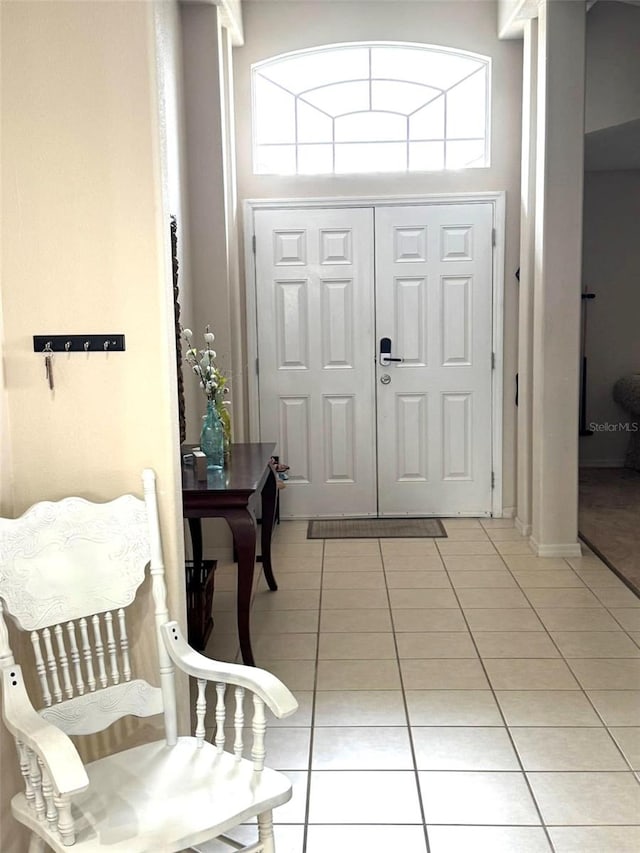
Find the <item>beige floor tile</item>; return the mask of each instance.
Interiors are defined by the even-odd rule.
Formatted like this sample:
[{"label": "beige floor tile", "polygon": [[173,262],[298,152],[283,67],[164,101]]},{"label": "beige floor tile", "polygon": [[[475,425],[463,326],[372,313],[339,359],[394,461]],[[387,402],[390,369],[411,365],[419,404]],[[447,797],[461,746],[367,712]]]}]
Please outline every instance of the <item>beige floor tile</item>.
[{"label": "beige floor tile", "polygon": [[239,644],[237,632],[231,633],[220,633],[214,630],[211,634],[204,653],[212,659],[231,662],[235,661],[237,655],[239,651]]},{"label": "beige floor tile", "polygon": [[506,608],[502,609],[486,608],[468,609],[464,612],[472,632],[481,631],[544,631],[544,627],[533,609],[529,608]]},{"label": "beige floor tile", "polygon": [[324,572],[341,573],[347,571],[351,573],[363,572],[382,571],[382,560],[380,556],[372,555],[367,556],[335,557],[325,557],[323,564]]},{"label": "beige floor tile", "polygon": [[640,600],[632,590],[623,585],[614,587],[614,586],[599,588],[595,590],[597,597],[605,607],[626,608],[640,608]]},{"label": "beige floor tile", "polygon": [[614,690],[623,689],[635,690],[640,689],[640,660],[636,659],[608,658],[610,659],[569,659],[568,663],[580,683],[585,690]]},{"label": "beige floor tile", "polygon": [[582,691],[543,690],[539,691],[525,690],[497,690],[496,695],[508,725],[512,727],[521,726],[590,726],[597,727],[603,724]]},{"label": "beige floor tile", "polygon": [[370,660],[319,660],[318,667],[317,690],[394,690],[400,688],[400,680],[397,661],[391,660]]},{"label": "beige floor tile", "polygon": [[315,704],[315,727],[334,726],[405,726],[407,722],[402,694],[402,690],[347,690],[341,692],[317,690]]},{"label": "beige floor tile", "polygon": [[590,690],[586,693],[607,726],[640,726],[640,690]]},{"label": "beige floor tile", "polygon": [[[307,770],[309,765],[310,742],[311,728],[284,727],[274,728],[268,731],[266,743],[267,751],[265,762],[267,766],[273,769],[285,771],[294,770]],[[228,743],[233,743],[233,727],[228,732]],[[248,734],[247,743],[252,739]]]},{"label": "beige floor tile", "polygon": [[399,658],[413,658],[417,659],[432,658],[448,659],[467,658],[478,658],[470,633],[466,632],[433,632],[410,632],[398,633],[396,637]]},{"label": "beige floor tile", "polygon": [[322,567],[322,555],[307,557],[278,555],[277,557],[272,554],[273,560],[272,559],[274,573],[278,579],[281,574],[291,572],[295,572],[299,573],[304,572],[320,572]]},{"label": "beige floor tile", "polygon": [[560,656],[559,652],[545,632],[539,631],[528,632],[524,631],[512,631],[508,632],[492,631],[483,632],[474,631],[473,635],[482,658],[555,658]]},{"label": "beige floor tile", "polygon": [[282,633],[275,634],[261,633],[252,644],[257,665],[260,666],[270,660],[315,660],[317,648],[317,635],[313,633]]},{"label": "beige floor tile", "polygon": [[618,727],[610,729],[610,733],[614,738],[632,769],[636,770],[640,770],[640,727]]},{"label": "beige floor tile", "polygon": [[[253,598],[253,611],[276,610],[280,611],[291,610],[297,611],[304,610],[317,610],[320,605],[320,589],[280,589],[276,591],[259,591]],[[235,605],[235,594],[234,596],[234,609]]]},{"label": "beige floor tile", "polygon": [[320,619],[320,632],[337,632],[341,633],[360,632],[390,632],[392,628],[391,617],[389,609],[370,609],[330,610],[323,607]]},{"label": "beige floor tile", "polygon": [[326,560],[327,557],[352,556],[375,556],[379,557],[381,552],[378,539],[339,539],[331,540],[327,539],[325,542],[324,555]]},{"label": "beige floor tile", "polygon": [[506,555],[504,559],[508,567],[512,570],[516,570],[520,571],[525,570],[560,571],[564,571],[568,569],[568,564],[563,558],[543,558],[535,556],[523,555]]},{"label": "beige floor tile", "polygon": [[359,609],[382,609],[388,607],[387,593],[385,589],[323,589],[322,596],[322,610]]},{"label": "beige floor tile", "polygon": [[616,631],[620,626],[604,607],[594,608],[546,607],[538,607],[537,612],[542,622],[549,631]]},{"label": "beige floor tile", "polygon": [[423,588],[428,589],[447,588],[451,588],[451,584],[445,571],[391,571],[386,574],[386,581],[388,589],[414,589]]},{"label": "beige floor tile", "polygon": [[487,530],[504,529],[514,528],[514,522],[513,518],[484,518],[479,520],[482,527]]},{"label": "beige floor tile", "polygon": [[417,589],[389,589],[389,598],[392,610],[420,608],[427,610],[433,608],[458,608],[458,603],[452,589],[429,588],[431,589],[419,588]]},{"label": "beige floor tile", "polygon": [[529,609],[531,606],[520,589],[498,589],[494,588],[482,589],[458,589],[458,595],[461,605],[465,611],[477,608],[483,609],[492,608],[509,609],[522,607]]},{"label": "beige floor tile", "polygon": [[[273,610],[271,611],[261,611],[253,612],[251,616],[252,635],[254,639],[265,633],[317,633],[318,629],[319,614],[318,610]],[[235,613],[233,620],[235,629]]]},{"label": "beige floor tile", "polygon": [[513,569],[513,575],[523,589],[536,588],[577,588],[586,589],[585,585],[581,579],[571,569],[550,571],[544,570],[523,570]]},{"label": "beige floor tile", "polygon": [[435,826],[427,825],[430,853],[462,853],[467,850],[476,853],[550,853],[551,849],[546,838],[544,830],[540,827],[469,826]]},{"label": "beige floor tile", "polygon": [[307,540],[303,542],[273,542],[271,550],[274,561],[278,558],[292,558],[297,557],[302,558],[321,557],[323,553],[324,544],[323,540]]},{"label": "beige floor tile", "polygon": [[[354,851],[361,850],[370,853],[388,853],[392,850],[412,851],[410,853],[426,853],[426,844],[423,826],[399,825],[381,825],[377,824],[361,825],[312,825],[308,829],[306,853],[327,853],[327,851]],[[300,853],[301,846],[296,853]]]},{"label": "beige floor tile", "polygon": [[458,589],[471,588],[513,588],[517,586],[516,582],[510,572],[505,569],[493,571],[449,571],[449,575],[454,588]]},{"label": "beige floor tile", "polygon": [[528,588],[526,591],[527,596],[534,608],[594,608],[599,604],[598,600],[590,590],[585,587],[584,589],[550,588]]},{"label": "beige floor tile", "polygon": [[610,607],[610,613],[622,627],[629,631],[640,631],[640,609],[636,608],[624,608]]},{"label": "beige floor tile", "polygon": [[478,660],[458,659],[453,666],[451,660],[445,659],[402,659],[400,663],[404,688],[408,690],[447,689],[459,689],[478,690],[485,689],[489,686],[481,665]]},{"label": "beige floor tile", "polygon": [[538,825],[540,820],[527,787],[524,774],[516,772],[473,772],[421,771],[419,775],[421,793],[426,823],[488,825],[502,824],[509,825]]},{"label": "beige floor tile", "polygon": [[568,826],[566,827],[549,827],[549,833],[556,853],[636,853],[640,848],[640,826],[604,826],[598,827]]},{"label": "beige floor tile", "polygon": [[393,625],[396,633],[408,632],[461,631],[466,631],[467,627],[460,609],[448,608],[441,609],[435,608],[426,609],[396,609],[393,613]]},{"label": "beige floor tile", "polygon": [[[319,570],[312,572],[284,572],[276,577],[278,588],[278,592],[286,590],[315,590],[320,589],[321,583],[321,574]],[[260,590],[268,591],[266,580],[263,576],[260,580]]]},{"label": "beige floor tile", "polygon": [[640,811],[640,784],[631,772],[530,772],[528,777],[544,821],[549,825],[631,825],[637,822]]},{"label": "beige floor tile", "polygon": [[549,690],[578,689],[578,684],[565,662],[561,660],[543,659],[486,659],[485,665],[492,687],[496,690]]},{"label": "beige floor tile", "polygon": [[522,542],[526,543],[528,541],[527,537],[523,537],[521,533],[515,528],[495,528],[493,529],[489,529],[489,537],[494,543],[499,542]]},{"label": "beige floor tile", "polygon": [[213,632],[220,634],[232,634],[237,632],[237,616],[235,610],[219,611],[213,614],[214,622]]},{"label": "beige floor tile", "polygon": [[392,539],[380,539],[380,546],[384,559],[388,556],[437,556],[438,553],[435,544],[436,540],[431,538],[413,538],[409,539],[397,538]]},{"label": "beige floor tile", "polygon": [[342,727],[320,728],[315,731],[314,736],[312,763],[312,770],[410,770],[414,767],[408,731],[406,727],[376,727],[356,726],[354,727]]},{"label": "beige floor tile", "polygon": [[334,589],[385,589],[385,577],[383,572],[379,570],[375,571],[366,571],[352,572],[347,570],[343,572],[325,571],[322,577],[322,586],[323,590]]},{"label": "beige floor tile", "polygon": [[419,770],[473,770],[500,771],[519,770],[520,767],[506,729],[497,727],[445,727],[432,726],[424,728],[412,726],[412,735],[416,759],[416,765]]},{"label": "beige floor tile", "polygon": [[439,540],[437,546],[441,556],[470,555],[488,555],[497,554],[496,550],[490,541],[461,541]]},{"label": "beige floor tile", "polygon": [[313,771],[311,775],[309,810],[309,823],[338,823],[353,824],[394,823],[421,824],[421,814],[415,777],[411,771]]},{"label": "beige floor tile", "polygon": [[[604,562],[594,554],[587,549],[582,557],[567,557],[566,560],[572,567],[578,571],[582,569],[598,569],[605,568],[608,572],[609,570]],[[587,547],[582,543],[583,551]]]},{"label": "beige floor tile", "polygon": [[499,554],[504,555],[533,555],[534,553],[533,549],[527,541],[496,541],[494,544]]},{"label": "beige floor tile", "polygon": [[398,555],[388,554],[383,557],[384,568],[386,573],[415,571],[438,572],[444,570],[444,564],[439,555],[434,553],[427,555]]},{"label": "beige floor tile", "polygon": [[494,555],[478,555],[474,556],[466,555],[460,556],[446,556],[442,559],[448,571],[504,571],[506,567],[504,562],[500,556]]},{"label": "beige floor tile", "polygon": [[293,792],[291,800],[274,810],[274,824],[303,824],[305,820],[308,782],[309,774],[305,771],[288,771],[286,774],[292,784]]},{"label": "beige floor tile", "polygon": [[613,658],[617,657],[624,658],[640,657],[640,649],[635,644],[624,632],[620,631],[604,632],[595,631],[587,632],[551,632],[551,636],[565,657],[574,658]]},{"label": "beige floor tile", "polygon": [[318,659],[325,660],[348,659],[396,659],[396,652],[394,638],[392,632],[386,633],[357,632],[345,633],[329,632],[320,635]]},{"label": "beige floor tile", "polygon": [[625,584],[610,570],[604,566],[601,568],[582,568],[573,566],[575,573],[592,589],[598,589],[611,587],[626,589]]},{"label": "beige floor tile", "polygon": [[[298,708],[296,712],[287,718],[278,719],[267,707],[266,712],[268,733],[272,729],[283,727],[287,728],[296,727],[310,727],[312,720],[313,696],[313,691],[307,691],[295,690],[295,697],[298,703]],[[247,712],[247,719],[249,715]]]},{"label": "beige floor tile", "polygon": [[315,672],[316,666],[315,661],[307,660],[277,660],[273,659],[268,661],[268,670],[283,682],[288,689],[294,693],[298,691],[309,691],[314,689]]},{"label": "beige floor tile", "polygon": [[237,605],[237,596],[235,591],[221,589],[223,590],[215,590],[213,601],[213,608],[214,620],[216,613],[229,612],[235,612]]},{"label": "beige floor tile", "polygon": [[480,520],[471,518],[442,518],[441,520],[447,532],[451,529],[470,529],[483,530]]},{"label": "beige floor tile", "polygon": [[491,690],[428,690],[406,690],[406,698],[411,726],[500,726],[504,724]]},{"label": "beige floor tile", "polygon": [[510,730],[525,771],[607,771],[628,770],[627,765],[605,728],[571,727],[521,727]]},{"label": "beige floor tile", "polygon": [[489,541],[489,537],[485,531],[479,526],[476,528],[462,528],[453,526],[455,527],[446,528],[448,541],[472,541],[476,542],[483,541]]}]

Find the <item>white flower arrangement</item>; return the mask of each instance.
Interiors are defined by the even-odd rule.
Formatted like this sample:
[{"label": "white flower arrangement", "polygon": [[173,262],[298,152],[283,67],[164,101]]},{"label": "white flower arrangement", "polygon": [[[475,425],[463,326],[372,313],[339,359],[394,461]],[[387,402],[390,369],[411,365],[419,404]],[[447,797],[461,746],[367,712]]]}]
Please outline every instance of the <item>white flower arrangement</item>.
[{"label": "white flower arrangement", "polygon": [[184,357],[198,378],[200,385],[209,401],[219,401],[222,395],[228,393],[227,379],[215,364],[216,352],[212,347],[215,337],[207,324],[204,336],[205,348],[200,350],[193,346],[193,332],[187,328],[182,328],[182,336],[188,346]]}]

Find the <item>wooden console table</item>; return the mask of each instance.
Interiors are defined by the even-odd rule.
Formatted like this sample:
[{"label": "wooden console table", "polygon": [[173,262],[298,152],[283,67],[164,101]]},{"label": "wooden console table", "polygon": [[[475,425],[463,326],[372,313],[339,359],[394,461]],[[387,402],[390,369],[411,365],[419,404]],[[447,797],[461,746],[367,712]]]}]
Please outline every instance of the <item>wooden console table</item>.
[{"label": "wooden console table", "polygon": [[[192,543],[194,566],[196,573],[203,565],[201,519],[219,517],[226,520],[232,532],[238,566],[237,583],[237,624],[242,658],[245,664],[255,665],[250,636],[250,609],[256,551],[256,521],[254,504],[258,495],[262,497],[262,522],[261,529],[262,567],[270,590],[278,590],[271,564],[271,538],[276,511],[277,483],[269,462],[277,446],[271,443],[232,444],[229,462],[223,471],[207,471],[207,480],[197,481],[194,466],[182,464],[183,515],[188,521]],[[192,446],[185,445],[182,453]]]}]

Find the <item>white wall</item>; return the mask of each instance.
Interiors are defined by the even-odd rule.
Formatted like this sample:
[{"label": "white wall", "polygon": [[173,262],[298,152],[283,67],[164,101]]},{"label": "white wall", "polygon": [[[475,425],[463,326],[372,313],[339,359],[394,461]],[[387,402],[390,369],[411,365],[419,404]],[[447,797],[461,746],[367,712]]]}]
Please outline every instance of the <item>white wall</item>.
[{"label": "white wall", "polygon": [[606,0],[600,0],[590,11],[587,17],[586,105],[585,128],[587,133],[631,121],[640,117],[640,6]]},{"label": "white wall", "polygon": [[[171,611],[181,620],[185,609],[170,261],[166,177],[157,91],[157,64],[168,60],[156,54],[152,3],[91,2],[32,2],[2,3],[2,197],[2,311],[4,318],[5,397],[9,428],[3,421],[3,449],[11,453],[10,467],[3,461],[2,475],[14,479],[10,503],[3,494],[3,511],[18,514],[35,501],[77,493],[99,500],[127,491],[141,493],[140,472],[145,465],[156,468]],[[125,353],[56,356],[54,392],[45,383],[42,357],[33,352],[32,334],[102,332],[125,332],[127,348]],[[21,787],[12,738],[0,727],[0,759],[2,774],[0,849],[5,853],[21,853],[28,846],[7,810],[10,796]],[[156,681],[154,623],[146,599],[137,603],[132,631],[132,658],[140,674]],[[128,730],[133,738],[149,739],[151,726],[134,722]],[[116,737],[112,732],[94,747],[99,750]]]},{"label": "white wall", "polygon": [[[278,0],[249,0],[243,3],[245,46],[234,50],[239,198],[246,198],[391,195],[492,190],[507,190],[507,212],[504,341],[505,345],[504,466],[504,506],[514,506],[515,478],[515,425],[514,384],[517,350],[517,287],[514,274],[519,264],[519,216],[522,43],[497,40],[497,4],[483,0],[420,3],[392,0],[364,3],[351,0],[318,2],[282,2]],[[284,52],[331,43],[368,40],[409,41],[445,45],[488,55],[493,59],[492,132],[491,168],[461,172],[383,175],[277,177],[251,174],[251,123],[250,64]]]},{"label": "white wall", "polygon": [[[586,172],[585,179],[583,259],[583,282],[597,297],[588,304],[587,356],[588,360],[587,422],[616,424],[628,422],[630,416],[612,399],[612,387],[617,379],[632,372],[640,372],[640,243],[638,239],[638,224],[640,220],[640,171]],[[621,431],[603,431],[580,439],[580,464],[622,465],[629,435]]]}]

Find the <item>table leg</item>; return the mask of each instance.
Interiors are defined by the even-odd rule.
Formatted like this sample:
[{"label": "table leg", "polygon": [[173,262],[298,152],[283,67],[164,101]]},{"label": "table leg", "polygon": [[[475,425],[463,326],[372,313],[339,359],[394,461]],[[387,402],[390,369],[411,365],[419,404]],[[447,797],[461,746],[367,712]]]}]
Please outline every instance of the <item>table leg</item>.
[{"label": "table leg", "polygon": [[188,518],[188,524],[191,538],[194,566],[194,570],[197,574],[201,573],[203,552],[201,518]]},{"label": "table leg", "polygon": [[275,591],[278,587],[273,572],[271,560],[271,541],[275,518],[277,499],[277,486],[275,473],[270,469],[261,493],[262,505],[261,543],[262,557],[262,564],[265,577],[270,590]]},{"label": "table leg", "polygon": [[250,629],[250,611],[256,548],[256,522],[252,514],[248,510],[237,509],[226,512],[225,517],[232,532],[237,556],[238,573],[237,580],[237,623],[242,659],[245,664],[253,666],[255,663],[251,646]]}]

